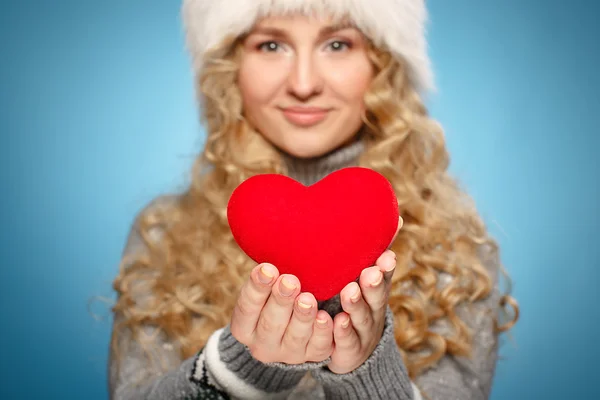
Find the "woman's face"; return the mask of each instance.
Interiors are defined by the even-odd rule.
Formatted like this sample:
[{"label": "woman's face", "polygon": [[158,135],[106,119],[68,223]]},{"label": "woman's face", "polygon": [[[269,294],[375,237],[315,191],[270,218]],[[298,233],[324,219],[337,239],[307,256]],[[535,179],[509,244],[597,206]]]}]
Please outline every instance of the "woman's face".
[{"label": "woman's face", "polygon": [[361,117],[364,110],[364,95],[373,77],[373,68],[367,56],[367,41],[358,30],[347,25],[334,25],[331,19],[319,19],[300,16],[270,17],[261,20],[244,40],[239,79],[246,119],[269,141],[280,149],[291,155],[302,158],[321,156],[352,140],[363,123]]}]

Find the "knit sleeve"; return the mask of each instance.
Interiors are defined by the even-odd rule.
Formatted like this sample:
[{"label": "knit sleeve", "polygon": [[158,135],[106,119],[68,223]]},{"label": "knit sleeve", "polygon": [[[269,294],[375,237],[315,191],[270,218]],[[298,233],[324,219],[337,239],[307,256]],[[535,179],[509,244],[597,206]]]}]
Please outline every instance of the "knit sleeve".
[{"label": "knit sleeve", "polygon": [[227,328],[216,331],[208,341],[205,347],[192,357],[182,360],[175,345],[150,327],[145,327],[144,336],[155,336],[151,343],[143,347],[135,341],[125,332],[121,332],[118,348],[122,356],[119,360],[111,353],[109,370],[111,400],[130,400],[137,399],[156,400],[169,399],[173,400],[206,399],[286,399],[309,369],[319,367],[317,363],[310,363],[299,365],[266,365],[252,358],[243,345],[231,337]]},{"label": "knit sleeve", "polygon": [[[110,400],[163,399],[228,398],[226,394],[220,392],[218,388],[206,384],[204,388],[194,383],[191,379],[196,357],[182,360],[176,343],[169,340],[164,333],[152,325],[146,324],[140,327],[138,335],[135,339],[131,330],[123,325],[124,315],[117,310],[113,315],[112,340],[109,355],[108,375]],[[148,292],[147,281],[153,277],[154,271],[138,271],[139,278],[127,285],[135,305],[143,305],[152,294]],[[138,255],[142,257],[147,249],[137,229],[139,214],[130,230],[122,256],[123,260]],[[156,199],[142,211],[171,206],[177,199],[172,196],[163,196]],[[152,240],[159,239],[161,232],[155,230],[149,233]],[[203,391],[214,395],[207,397],[199,397]]]},{"label": "knit sleeve", "polygon": [[[469,305],[460,307],[457,312],[473,333],[472,354],[470,358],[446,356],[434,367],[426,371],[416,379],[416,383],[420,390],[432,400],[450,399],[477,400],[485,400],[489,398],[496,365],[498,344],[494,329],[494,317],[499,309],[500,292],[497,285],[499,269],[499,262],[496,256],[490,257],[486,252],[486,247],[480,247],[480,256],[492,279],[493,290],[489,297]],[[450,329],[446,320],[434,328],[438,332],[446,332]]]},{"label": "knit sleeve", "polygon": [[[228,399],[227,395],[223,393],[216,387],[212,387],[207,384],[203,387],[195,384],[191,379],[194,363],[194,357],[182,361],[174,347],[160,335],[144,346],[133,340],[128,331],[119,331],[118,339],[119,343],[117,349],[121,356],[116,358],[116,353],[111,351],[109,361],[109,392],[111,400],[124,400],[145,399],[149,400],[168,399],[194,399],[199,398]],[[144,336],[151,336],[157,333],[152,327],[148,326],[144,329]],[[115,322],[119,321],[121,317],[115,317]],[[207,396],[202,398],[201,393]]]},{"label": "knit sleeve", "polygon": [[369,358],[357,369],[347,374],[336,374],[325,368],[321,368],[313,372],[315,379],[322,384],[327,399],[352,400],[370,399],[375,400],[387,400],[391,399],[400,400],[421,400],[420,395],[410,380],[394,336],[393,314],[388,306],[386,313],[386,321],[381,340]]},{"label": "knit sleeve", "polygon": [[[447,356],[443,357],[438,364],[417,377],[414,383],[410,382],[394,338],[392,329],[393,317],[388,308],[385,329],[380,343],[367,361],[353,372],[346,374],[336,375],[324,368],[313,373],[316,379],[323,385],[327,398],[336,399],[413,399],[418,400],[425,398],[432,400],[458,399],[465,400],[485,400],[489,398],[497,357],[497,341],[494,331],[494,321],[493,316],[497,314],[500,297],[497,281],[499,266],[498,258],[490,257],[485,247],[481,247],[478,254],[492,277],[493,292],[485,299],[472,304],[459,307],[458,312],[473,333],[472,356],[468,358]],[[442,321],[432,329],[441,334],[446,334],[452,330],[447,321]],[[334,314],[339,304],[332,304]]]},{"label": "knit sleeve", "polygon": [[[285,399],[309,370],[321,367],[325,363],[307,363],[299,365],[271,364],[264,364],[253,358],[247,348],[233,337],[228,327],[215,331],[205,346],[193,356],[185,360],[181,359],[178,345],[155,327],[147,324],[141,328],[141,337],[134,339],[129,329],[118,324],[123,320],[123,315],[117,311],[114,316],[113,331],[113,338],[115,345],[111,347],[109,355],[109,391],[111,400],[124,400],[143,399],[150,400],[169,399],[173,400],[182,399]],[[129,236],[123,253],[124,257],[144,251],[143,242],[134,225]],[[130,288],[135,302],[145,302],[149,294],[144,282],[132,282]],[[174,198],[160,198],[149,206],[164,206]]]}]

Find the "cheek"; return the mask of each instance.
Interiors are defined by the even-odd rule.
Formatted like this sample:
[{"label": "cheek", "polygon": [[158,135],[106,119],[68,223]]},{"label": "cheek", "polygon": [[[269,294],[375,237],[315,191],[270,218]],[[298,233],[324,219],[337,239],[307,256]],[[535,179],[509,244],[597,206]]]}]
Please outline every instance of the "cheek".
[{"label": "cheek", "polygon": [[257,83],[261,80],[260,74],[257,74],[252,68],[246,67],[242,67],[239,72],[239,87],[244,104],[245,108],[254,104],[258,103],[264,95],[263,91],[261,91],[261,85]]},{"label": "cheek", "polygon": [[240,88],[245,107],[249,109],[255,108],[270,103],[280,87],[279,76],[282,72],[283,68],[274,68],[274,66],[263,63],[251,59],[246,62],[242,62],[238,76]]},{"label": "cheek", "polygon": [[332,87],[339,97],[349,104],[352,104],[363,107],[364,103],[364,96],[372,80],[373,72],[371,65],[366,61],[363,63],[354,63],[352,68],[337,68],[335,69],[337,73],[331,75],[330,80]]}]

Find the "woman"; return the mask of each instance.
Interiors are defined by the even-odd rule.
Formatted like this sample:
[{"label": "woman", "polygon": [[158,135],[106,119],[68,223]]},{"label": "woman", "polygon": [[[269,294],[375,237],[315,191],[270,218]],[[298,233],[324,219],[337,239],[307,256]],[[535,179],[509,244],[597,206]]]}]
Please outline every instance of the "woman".
[{"label": "woman", "polygon": [[[191,184],[184,193],[158,198],[138,215],[126,246],[121,270],[113,285],[118,295],[111,346],[110,391],[113,399],[270,398],[411,399],[485,399],[489,395],[496,358],[496,335],[515,321],[500,327],[496,318],[502,305],[515,303],[507,296],[501,297],[497,289],[498,253],[473,204],[447,173],[448,157],[441,127],[430,119],[420,97],[433,88],[424,35],[426,12],[423,0],[281,0],[184,0],[183,9],[189,48],[192,54],[198,94],[208,134],[205,148],[194,167]],[[253,263],[237,246],[227,224],[226,205],[233,190],[248,177],[262,173],[284,173],[308,186],[339,168],[355,165],[374,169],[388,178],[397,193],[401,214],[398,233],[389,250],[330,301],[318,304],[312,294],[303,292],[296,276],[280,275],[276,265]]]}]

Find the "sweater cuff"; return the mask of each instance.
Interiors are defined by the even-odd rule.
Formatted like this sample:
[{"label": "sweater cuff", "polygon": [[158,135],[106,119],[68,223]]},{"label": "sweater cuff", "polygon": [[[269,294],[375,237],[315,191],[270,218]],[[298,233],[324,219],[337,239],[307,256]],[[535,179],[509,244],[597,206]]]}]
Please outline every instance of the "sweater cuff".
[{"label": "sweater cuff", "polygon": [[320,368],[327,364],[330,359],[318,363],[312,362],[295,365],[280,363],[262,363],[254,358],[247,347],[238,341],[231,333],[229,325],[213,333],[207,342],[202,357],[197,356],[197,362],[204,364],[211,379],[215,381],[219,387],[234,398],[255,399],[264,399],[283,398],[290,393],[309,370]]},{"label": "sweater cuff", "polygon": [[313,372],[313,377],[323,385],[327,399],[359,400],[364,399],[380,399],[415,400],[414,387],[410,380],[394,336],[394,318],[389,306],[386,311],[386,318],[384,330],[381,340],[369,358],[359,367],[355,370],[346,374],[335,374],[325,367],[319,369]]}]

